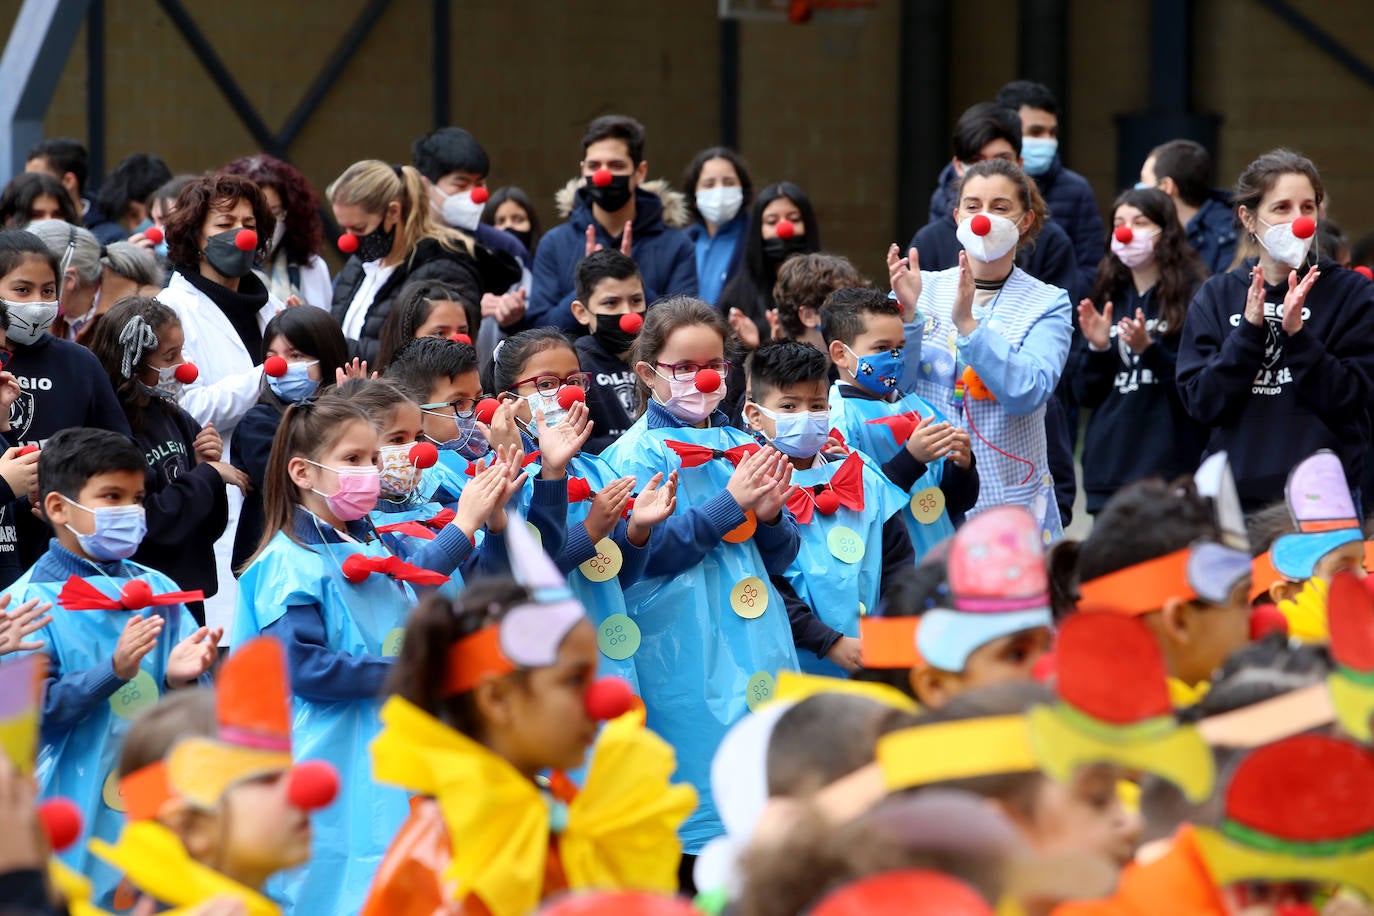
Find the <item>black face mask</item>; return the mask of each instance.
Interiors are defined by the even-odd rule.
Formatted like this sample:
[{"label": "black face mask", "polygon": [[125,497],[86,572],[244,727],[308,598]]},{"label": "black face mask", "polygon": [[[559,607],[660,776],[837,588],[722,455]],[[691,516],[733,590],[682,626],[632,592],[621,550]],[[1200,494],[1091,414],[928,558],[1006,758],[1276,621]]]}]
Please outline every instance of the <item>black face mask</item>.
[{"label": "black face mask", "polygon": [[621,330],[619,322],[621,316],[597,314],[596,319],[596,330],[592,332],[592,336],[604,350],[617,356],[628,351],[638,337],[638,332],[632,334]]},{"label": "black face mask", "polygon": [[593,202],[609,213],[618,211],[628,203],[633,193],[629,186],[630,175],[613,175],[611,183],[603,187],[596,186],[590,178],[586,179],[585,185]]},{"label": "black face mask", "polygon": [[806,244],[804,235],[795,235],[786,239],[777,237],[763,241],[762,249],[765,261],[775,264],[780,264],[792,255],[806,252]]},{"label": "black face mask", "polygon": [[385,219],[376,229],[364,236],[358,236],[359,245],[355,255],[364,263],[377,260],[390,253],[394,243],[396,229],[395,225],[389,230],[384,229]]},{"label": "black face mask", "polygon": [[530,250],[530,245],[532,233],[528,230],[517,230],[509,227],[502,231],[505,231],[516,239],[525,247],[527,251]]},{"label": "black face mask", "polygon": [[241,230],[233,229],[210,236],[204,252],[206,260],[218,273],[227,278],[242,278],[251,272],[256,254],[254,249],[243,251],[236,247],[235,240]]}]

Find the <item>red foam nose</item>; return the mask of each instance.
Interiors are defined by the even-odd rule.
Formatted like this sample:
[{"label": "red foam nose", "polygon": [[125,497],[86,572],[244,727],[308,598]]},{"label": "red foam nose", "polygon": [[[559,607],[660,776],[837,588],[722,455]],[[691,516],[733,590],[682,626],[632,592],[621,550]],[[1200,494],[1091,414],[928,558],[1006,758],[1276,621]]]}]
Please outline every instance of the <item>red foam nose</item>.
[{"label": "red foam nose", "polygon": [[480,204],[484,204],[490,198],[490,193],[486,187],[482,186],[478,186],[472,190],[470,197],[473,203]]},{"label": "red foam nose", "polygon": [[830,489],[826,489],[815,495],[815,501],[817,509],[823,514],[830,515],[834,514],[840,507],[840,500],[836,493]]},{"label": "red foam nose", "polygon": [[1258,640],[1273,632],[1288,633],[1288,620],[1273,604],[1261,604],[1253,609],[1250,618],[1250,636],[1252,640]]},{"label": "red foam nose", "polygon": [[1113,235],[1116,241],[1122,244],[1130,244],[1133,240],[1134,234],[1132,229],[1128,226],[1123,225],[1115,228]]},{"label": "red foam nose", "polygon": [[197,379],[199,375],[199,369],[192,363],[186,362],[177,366],[174,375],[177,381],[188,385],[194,383]]},{"label": "red foam nose", "polygon": [[351,554],[342,562],[341,571],[346,580],[355,584],[365,581],[369,576],[371,572],[364,556],[360,554]]},{"label": "red foam nose", "polygon": [[73,845],[80,836],[83,828],[83,818],[79,807],[70,799],[63,797],[54,797],[40,803],[36,810],[37,817],[53,851],[62,851]]},{"label": "red foam nose", "polygon": [[605,187],[610,185],[613,180],[613,174],[607,169],[603,168],[597,170],[593,173],[592,180],[593,185],[600,187]]},{"label": "red foam nose", "polygon": [[1361,265],[1354,268],[1354,270],[1373,282],[1374,280],[1374,269],[1371,269],[1369,266]]},{"label": "red foam nose", "polygon": [[570,410],[574,403],[585,402],[586,398],[585,392],[579,388],[571,386],[565,386],[558,391],[557,400],[560,406],[565,410]]},{"label": "red foam nose", "polygon": [[121,603],[129,610],[145,608],[152,604],[153,592],[149,582],[139,579],[134,579],[127,582],[120,590]]},{"label": "red foam nose", "polygon": [[796,233],[796,227],[790,220],[781,220],[776,224],[775,231],[778,238],[785,239],[791,239]]},{"label": "red foam nose", "polygon": [[288,364],[286,360],[279,356],[271,356],[266,359],[263,364],[264,373],[269,376],[279,378],[285,375],[288,369]]},{"label": "red foam nose", "polygon": [[617,718],[634,707],[634,694],[628,683],[623,679],[611,676],[597,679],[587,690],[585,697],[585,706],[589,716],[598,721],[605,721]]},{"label": "red foam nose", "polygon": [[39,451],[39,447],[34,444],[29,444],[22,447],[19,451],[18,455],[21,457]]},{"label": "red foam nose", "polygon": [[695,381],[695,387],[700,391],[704,393],[711,393],[719,389],[722,383],[722,379],[720,373],[711,369],[702,369],[696,374]]},{"label": "red foam nose", "polygon": [[357,236],[351,233],[345,233],[340,235],[337,241],[337,246],[340,251],[345,254],[351,254],[357,251],[359,247],[359,240]]},{"label": "red foam nose", "polygon": [[464,333],[454,333],[448,338],[452,341],[472,345],[472,340],[470,336]]},{"label": "red foam nose", "polygon": [[1292,226],[1292,231],[1295,237],[1302,239],[1307,239],[1312,237],[1316,231],[1316,224],[1314,220],[1309,217],[1302,216],[1294,220]]},{"label": "red foam nose", "polygon": [[338,772],[332,764],[322,760],[306,760],[294,766],[290,772],[287,793],[290,804],[304,811],[314,811],[328,806],[337,796],[340,783]]},{"label": "red foam nose", "polygon": [[970,227],[973,233],[978,236],[985,236],[991,231],[992,225],[990,220],[985,214],[977,214],[971,218]]},{"label": "red foam nose", "polygon": [[619,321],[619,326],[622,332],[629,334],[636,334],[642,329],[644,321],[643,315],[639,313],[627,313],[620,316]]},{"label": "red foam nose", "polygon": [[161,243],[165,237],[162,229],[156,226],[150,226],[144,233],[145,238],[152,242],[156,245]]},{"label": "red foam nose", "polygon": [[475,415],[476,419],[485,424],[490,424],[494,418],[494,414],[499,406],[499,401],[494,398],[483,398],[477,404],[475,408]]},{"label": "red foam nose", "polygon": [[409,451],[408,456],[411,464],[416,468],[425,469],[433,466],[437,463],[438,449],[432,442],[421,441],[415,443]]},{"label": "red foam nose", "polygon": [[234,241],[235,246],[240,250],[246,252],[255,250],[258,246],[258,237],[255,231],[247,229],[242,229],[236,235]]}]

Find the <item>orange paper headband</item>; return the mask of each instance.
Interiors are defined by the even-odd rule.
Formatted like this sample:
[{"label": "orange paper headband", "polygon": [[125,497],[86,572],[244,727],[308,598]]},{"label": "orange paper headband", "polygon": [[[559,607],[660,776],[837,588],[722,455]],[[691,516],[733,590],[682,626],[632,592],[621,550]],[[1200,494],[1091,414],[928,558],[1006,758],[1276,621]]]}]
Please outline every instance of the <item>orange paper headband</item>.
[{"label": "orange paper headband", "polygon": [[474,633],[460,639],[450,647],[444,691],[446,696],[456,696],[468,692],[486,679],[504,676],[516,670],[516,665],[505,656],[500,645],[500,623],[489,625]]},{"label": "orange paper headband", "polygon": [[862,663],[865,668],[878,669],[904,669],[918,667],[921,661],[916,645],[916,634],[920,618],[916,616],[902,617],[881,617],[863,616],[859,622]]},{"label": "orange paper headband", "polygon": [[1191,548],[1184,548],[1172,553],[1119,570],[1084,583],[1080,587],[1079,609],[1108,612],[1129,615],[1140,615],[1160,610],[1169,599],[1191,600],[1198,596],[1188,580],[1187,571]]},{"label": "orange paper headband", "polygon": [[157,761],[130,773],[120,780],[119,793],[126,806],[127,818],[131,821],[155,819],[165,802],[174,797],[169,781],[165,761]]}]

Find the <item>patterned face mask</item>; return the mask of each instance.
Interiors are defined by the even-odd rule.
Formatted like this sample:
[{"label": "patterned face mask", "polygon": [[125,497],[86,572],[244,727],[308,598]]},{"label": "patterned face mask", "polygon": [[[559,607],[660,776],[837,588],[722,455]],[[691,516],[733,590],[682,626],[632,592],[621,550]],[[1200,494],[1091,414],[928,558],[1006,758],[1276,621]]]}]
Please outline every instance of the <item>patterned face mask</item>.
[{"label": "patterned face mask", "polygon": [[380,480],[380,493],[383,498],[393,501],[403,500],[412,495],[420,480],[423,471],[411,464],[410,453],[413,443],[382,446],[379,450]]}]

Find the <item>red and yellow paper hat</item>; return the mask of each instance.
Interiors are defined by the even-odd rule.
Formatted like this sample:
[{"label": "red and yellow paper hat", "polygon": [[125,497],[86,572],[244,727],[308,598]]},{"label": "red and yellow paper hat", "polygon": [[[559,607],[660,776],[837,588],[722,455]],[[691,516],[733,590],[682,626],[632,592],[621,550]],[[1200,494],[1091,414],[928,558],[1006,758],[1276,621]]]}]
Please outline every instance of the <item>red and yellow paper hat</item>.
[{"label": "red and yellow paper hat", "polygon": [[1197,828],[1196,840],[1212,878],[1218,888],[1246,881],[1294,881],[1349,885],[1374,899],[1374,780],[1374,757],[1367,748],[1339,738],[1311,734],[1295,736],[1257,749],[1240,763],[1230,780],[1225,797],[1224,819],[1218,828]]},{"label": "red and yellow paper hat", "polygon": [[33,775],[36,760],[44,681],[47,669],[46,656],[40,653],[22,657],[0,664],[0,749],[21,775]]},{"label": "red and yellow paper hat", "polygon": [[1213,754],[1195,727],[1180,725],[1173,713],[1167,686],[1166,665],[1154,636],[1138,618],[1107,613],[1079,612],[1068,617],[1060,627],[1056,654],[1058,703],[1036,707],[1028,712],[1031,741],[1042,769],[1060,782],[1067,782],[1079,766],[1096,763],[1115,763],[1128,769],[1148,772],[1175,783],[1189,800],[1197,804],[1210,796],[1216,778]]},{"label": "red and yellow paper hat", "polygon": [[166,781],[173,793],[202,808],[215,808],[227,789],[246,780],[292,769],[291,740],[291,698],[285,654],[277,640],[260,637],[236,648],[221,667],[216,686],[217,738],[193,737],[178,742],[166,759]]},{"label": "red and yellow paper hat", "polygon": [[1338,722],[1347,734],[1365,744],[1374,743],[1374,615],[1374,600],[1364,582],[1346,571],[1333,576],[1328,599],[1329,648],[1334,662],[1333,670],[1328,677],[1328,686]]},{"label": "red and yellow paper hat", "polygon": [[972,887],[948,875],[936,871],[920,869],[903,869],[875,874],[846,884],[833,891],[809,911],[814,916],[993,916],[993,908]]}]

